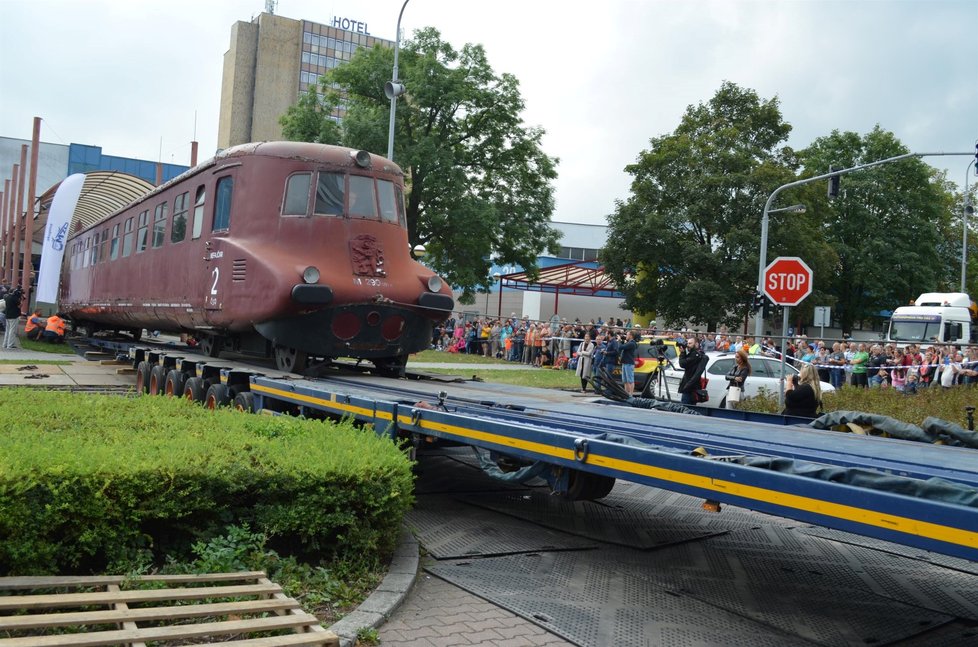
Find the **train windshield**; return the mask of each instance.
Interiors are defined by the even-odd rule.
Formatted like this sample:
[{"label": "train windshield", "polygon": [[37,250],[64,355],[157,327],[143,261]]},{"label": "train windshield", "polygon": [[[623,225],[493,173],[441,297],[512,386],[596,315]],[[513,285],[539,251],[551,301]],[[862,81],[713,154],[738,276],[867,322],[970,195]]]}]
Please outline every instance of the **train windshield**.
[{"label": "train windshield", "polygon": [[316,194],[315,214],[322,215],[340,216],[343,212],[344,196],[344,175],[335,173],[320,172],[317,185]]},{"label": "train windshield", "polygon": [[395,189],[393,182],[385,180],[378,180],[377,182],[381,219],[385,222],[396,224],[398,223],[398,212],[396,204]]},{"label": "train windshield", "polygon": [[374,179],[370,177],[351,175],[349,178],[349,193],[348,197],[349,207],[348,213],[352,217],[369,218],[373,219],[377,218],[377,204],[376,195],[374,187]]}]

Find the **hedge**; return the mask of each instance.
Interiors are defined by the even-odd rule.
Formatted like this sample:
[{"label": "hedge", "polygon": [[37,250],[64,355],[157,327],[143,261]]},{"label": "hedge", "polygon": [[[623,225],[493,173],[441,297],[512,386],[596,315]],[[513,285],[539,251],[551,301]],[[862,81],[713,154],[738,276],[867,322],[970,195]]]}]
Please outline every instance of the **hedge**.
[{"label": "hedge", "polygon": [[246,525],[268,537],[269,545],[290,554],[369,561],[392,551],[402,517],[413,502],[413,478],[408,458],[389,440],[350,424],[247,414],[230,410],[211,411],[178,398],[87,395],[19,389],[0,389],[0,574],[82,573],[116,571],[189,556],[192,543],[222,535],[231,526]]}]

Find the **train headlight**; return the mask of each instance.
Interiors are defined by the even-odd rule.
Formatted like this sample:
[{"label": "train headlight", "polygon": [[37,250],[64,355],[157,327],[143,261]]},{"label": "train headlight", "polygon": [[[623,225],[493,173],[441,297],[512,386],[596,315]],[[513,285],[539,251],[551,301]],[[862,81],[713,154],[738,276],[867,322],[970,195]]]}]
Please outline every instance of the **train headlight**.
[{"label": "train headlight", "polygon": [[443,285],[442,279],[435,274],[428,279],[427,284],[428,289],[432,292],[441,292]]},{"label": "train headlight", "polygon": [[302,278],[305,283],[310,284],[314,284],[319,282],[320,278],[320,273],[319,269],[314,266],[309,266],[302,272]]},{"label": "train headlight", "polygon": [[357,166],[364,168],[370,168],[371,164],[371,157],[369,152],[365,150],[361,150],[357,151],[351,151],[350,154]]}]

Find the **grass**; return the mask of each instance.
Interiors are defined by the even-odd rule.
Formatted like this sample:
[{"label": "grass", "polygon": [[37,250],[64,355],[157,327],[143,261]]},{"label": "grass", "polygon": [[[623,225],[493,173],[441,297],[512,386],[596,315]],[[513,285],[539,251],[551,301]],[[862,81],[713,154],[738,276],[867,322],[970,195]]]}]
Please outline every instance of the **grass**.
[{"label": "grass", "polygon": [[411,356],[410,361],[438,363],[479,364],[513,364],[505,360],[488,357],[481,355],[444,352],[445,351],[426,350]]},{"label": "grass", "polygon": [[468,379],[475,377],[483,381],[526,387],[541,388],[564,389],[572,388],[576,390],[580,390],[580,380],[572,370],[553,370],[544,368],[523,370],[490,369],[481,371],[475,368],[440,369],[430,368],[424,368],[425,372],[449,375],[454,375]]},{"label": "grass", "polygon": [[32,341],[23,337],[19,337],[18,342],[24,350],[56,354],[74,354],[72,347],[66,344],[53,344],[45,342]]},{"label": "grass", "polygon": [[[961,385],[950,388],[932,387],[918,390],[917,394],[905,394],[891,388],[855,388],[847,386],[824,396],[824,411],[858,411],[886,416],[919,426],[926,417],[935,417],[967,427],[966,407],[978,407],[978,387]],[[776,395],[765,389],[762,395],[742,401],[740,409],[773,413],[778,412]]]},{"label": "grass", "polygon": [[26,365],[30,364],[37,365],[70,365],[72,362],[65,360],[44,360],[32,359],[28,360],[20,359],[0,359],[0,365]]}]

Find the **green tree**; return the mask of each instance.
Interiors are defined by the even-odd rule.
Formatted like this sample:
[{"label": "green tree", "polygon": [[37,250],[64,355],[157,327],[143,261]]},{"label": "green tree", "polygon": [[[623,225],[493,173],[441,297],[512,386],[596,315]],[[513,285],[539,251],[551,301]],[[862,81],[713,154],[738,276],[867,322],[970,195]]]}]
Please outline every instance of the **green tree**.
[{"label": "green tree", "polygon": [[[557,160],[546,155],[541,148],[542,129],[523,125],[520,114],[524,106],[516,77],[493,72],[480,45],[467,44],[458,51],[442,40],[437,29],[425,28],[404,44],[399,55],[399,78],[408,90],[397,104],[394,158],[405,172],[409,193],[407,211],[409,243],[427,245],[429,264],[463,292],[462,302],[471,302],[476,290],[486,288],[491,262],[520,264],[531,273],[537,271],[536,258],[544,251],[556,252],[560,234],[549,225],[554,206],[552,182],[556,177]],[[286,137],[295,140],[337,143],[386,155],[390,103],[382,91],[393,65],[393,51],[379,47],[358,50],[349,62],[330,71],[321,81],[321,92],[308,94],[281,119]],[[347,111],[338,130],[328,116],[341,100]]]},{"label": "green tree", "polygon": [[[947,238],[954,200],[938,173],[918,159],[911,158],[842,176],[840,196],[830,203],[822,198],[819,210],[823,218],[823,236],[837,256],[837,265],[830,274],[830,292],[837,297],[835,316],[840,320],[844,332],[850,332],[856,323],[871,320],[883,311],[905,304],[923,292],[949,287],[946,283],[950,275],[946,256],[953,255]],[[817,139],[799,155],[808,176],[825,173],[832,163],[838,168],[847,168],[907,153],[906,148],[893,134],[877,126],[864,136],[851,132],[835,132]]]},{"label": "green tree", "polygon": [[[753,91],[726,81],[708,102],[688,107],[675,132],[651,139],[649,147],[625,170],[634,176],[629,199],[617,204],[615,212],[609,219],[609,236],[601,259],[626,295],[626,306],[636,311],[661,315],[671,325],[687,321],[698,325],[741,324],[757,282],[760,222],[765,201],[773,189],[794,179],[794,153],[782,145],[792,128],[782,118],[777,99],[763,100]],[[818,274],[817,266],[828,256],[816,236],[784,236],[782,244],[771,246],[804,257]],[[785,200],[797,199],[797,194],[789,193]]]}]

